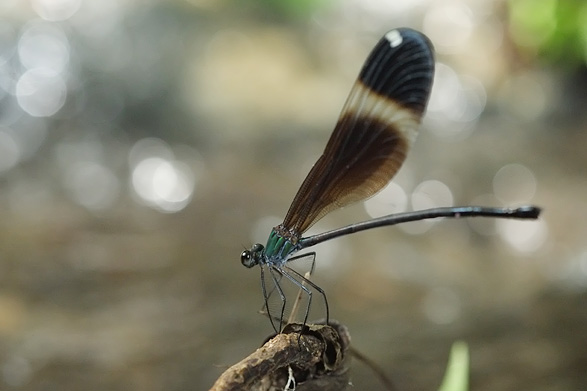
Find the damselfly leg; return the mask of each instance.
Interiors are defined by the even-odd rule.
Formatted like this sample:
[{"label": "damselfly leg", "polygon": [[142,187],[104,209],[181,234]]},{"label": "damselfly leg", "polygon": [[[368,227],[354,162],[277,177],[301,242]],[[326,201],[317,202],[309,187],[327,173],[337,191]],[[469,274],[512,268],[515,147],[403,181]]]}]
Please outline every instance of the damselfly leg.
[{"label": "damselfly leg", "polygon": [[[327,322],[329,318],[329,305],[324,290],[310,280],[315,268],[315,252],[289,258],[287,263],[279,266],[273,265],[262,265],[261,270],[262,289],[264,298],[264,309],[275,331],[280,332],[287,323],[294,323],[297,316],[298,308],[304,306],[302,325],[307,324],[311,312],[313,293],[317,292],[322,298]],[[303,264],[309,262],[309,267],[302,266],[294,268],[294,264]],[[298,298],[292,301],[293,296]]]}]

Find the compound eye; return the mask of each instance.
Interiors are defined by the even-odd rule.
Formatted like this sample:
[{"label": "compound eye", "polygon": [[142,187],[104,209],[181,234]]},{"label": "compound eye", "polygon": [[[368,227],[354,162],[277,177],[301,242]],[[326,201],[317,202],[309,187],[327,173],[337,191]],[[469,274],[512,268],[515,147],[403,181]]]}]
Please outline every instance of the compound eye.
[{"label": "compound eye", "polygon": [[252,256],[251,251],[247,250],[244,250],[241,254],[241,262],[244,266],[249,267],[251,267],[251,260]]}]

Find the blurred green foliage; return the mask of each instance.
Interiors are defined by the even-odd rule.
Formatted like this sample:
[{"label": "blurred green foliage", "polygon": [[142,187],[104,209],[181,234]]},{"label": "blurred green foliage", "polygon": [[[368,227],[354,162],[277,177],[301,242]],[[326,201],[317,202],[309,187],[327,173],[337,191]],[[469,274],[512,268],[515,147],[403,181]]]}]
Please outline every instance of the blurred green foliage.
[{"label": "blurred green foliage", "polygon": [[449,360],[446,372],[439,391],[469,391],[469,356],[468,345],[462,341],[458,341],[453,344],[451,350]]},{"label": "blurred green foliage", "polygon": [[272,18],[285,20],[292,19],[307,19],[319,8],[325,4],[329,0],[247,0],[244,2],[241,0],[233,0],[232,2],[238,7],[254,7],[256,15],[264,15]]},{"label": "blurred green foliage", "polygon": [[587,64],[587,1],[583,0],[509,0],[510,31],[516,44],[531,51],[540,57],[545,59],[549,62],[569,68],[574,68]]}]

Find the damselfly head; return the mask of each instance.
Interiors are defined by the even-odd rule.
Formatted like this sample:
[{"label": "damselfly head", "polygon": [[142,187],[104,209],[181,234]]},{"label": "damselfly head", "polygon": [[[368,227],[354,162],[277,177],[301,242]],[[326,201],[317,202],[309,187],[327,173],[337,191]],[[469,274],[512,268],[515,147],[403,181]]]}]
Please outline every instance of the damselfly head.
[{"label": "damselfly head", "polygon": [[253,245],[250,250],[244,250],[241,254],[241,262],[246,268],[251,268],[258,264],[264,249],[264,245],[258,244]]}]

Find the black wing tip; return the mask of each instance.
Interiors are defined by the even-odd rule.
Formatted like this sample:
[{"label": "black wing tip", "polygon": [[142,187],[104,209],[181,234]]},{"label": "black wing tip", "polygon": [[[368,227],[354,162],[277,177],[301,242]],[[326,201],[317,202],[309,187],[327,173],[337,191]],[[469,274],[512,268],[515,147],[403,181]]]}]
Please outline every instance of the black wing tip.
[{"label": "black wing tip", "polygon": [[362,84],[376,93],[420,114],[423,113],[427,104],[434,74],[434,51],[432,43],[424,34],[413,29],[404,27],[388,31],[373,49],[358,77]]},{"label": "black wing tip", "polygon": [[[387,40],[393,46],[393,44],[412,45],[417,45],[421,47],[429,52],[432,57],[435,50],[431,41],[426,35],[421,32],[411,28],[405,27],[401,27],[390,30],[384,34],[382,40]],[[401,39],[401,42],[398,41],[398,38]]]}]

